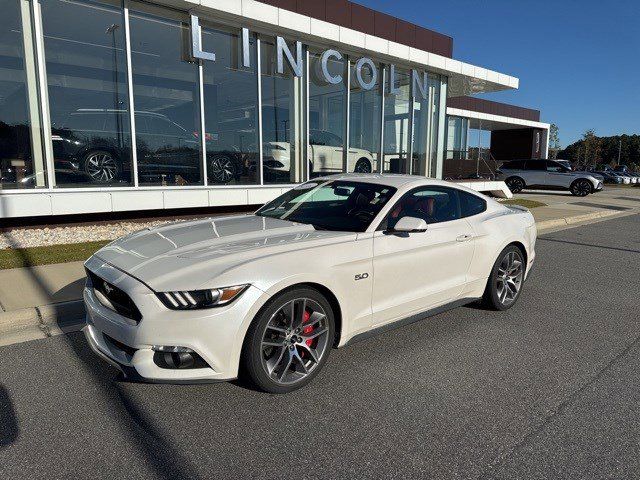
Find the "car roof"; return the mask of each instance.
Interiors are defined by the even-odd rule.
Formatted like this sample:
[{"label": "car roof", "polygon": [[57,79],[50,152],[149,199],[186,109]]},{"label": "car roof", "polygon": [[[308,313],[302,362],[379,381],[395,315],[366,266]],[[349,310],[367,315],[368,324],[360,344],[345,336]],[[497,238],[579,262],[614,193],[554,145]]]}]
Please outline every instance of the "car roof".
[{"label": "car roof", "polygon": [[389,186],[399,188],[413,185],[417,186],[422,185],[434,185],[451,186],[451,182],[426,177],[404,174],[378,173],[371,173],[367,174],[361,173],[346,173],[344,174],[338,174],[320,177],[312,179],[311,181],[334,180],[354,181]]}]

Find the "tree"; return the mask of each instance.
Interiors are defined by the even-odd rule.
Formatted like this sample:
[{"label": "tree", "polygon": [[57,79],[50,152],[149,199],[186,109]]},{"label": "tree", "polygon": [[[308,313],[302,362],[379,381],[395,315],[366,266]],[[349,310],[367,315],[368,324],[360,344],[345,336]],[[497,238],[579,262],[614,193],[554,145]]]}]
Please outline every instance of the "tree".
[{"label": "tree", "polygon": [[560,144],[558,132],[558,128],[556,124],[552,123],[549,129],[549,152],[550,158],[555,159],[557,158],[560,148]]},{"label": "tree", "polygon": [[593,131],[587,131],[582,139],[568,146],[559,152],[558,156],[576,163],[593,165],[594,154],[597,162],[613,165],[618,164],[618,154],[619,156],[619,163],[630,167],[640,164],[640,135],[623,135],[607,137],[596,137]]},{"label": "tree", "polygon": [[583,144],[584,150],[582,163],[586,166],[595,166],[601,161],[602,147],[602,142],[600,138],[596,136],[594,129],[588,129],[583,135]]}]

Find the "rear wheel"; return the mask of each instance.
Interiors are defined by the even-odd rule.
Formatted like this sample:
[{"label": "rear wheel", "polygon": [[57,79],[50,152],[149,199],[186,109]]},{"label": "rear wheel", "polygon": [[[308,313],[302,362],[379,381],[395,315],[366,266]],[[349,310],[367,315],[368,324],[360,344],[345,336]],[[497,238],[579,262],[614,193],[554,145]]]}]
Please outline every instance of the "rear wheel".
[{"label": "rear wheel", "polygon": [[493,267],[487,283],[483,298],[484,305],[495,310],[506,310],[512,307],[519,297],[524,279],[524,275],[526,266],[523,255],[519,248],[513,245],[509,245],[503,250],[498,257]]},{"label": "rear wheel", "polygon": [[258,315],[247,332],[242,357],[242,367],[249,378],[259,389],[272,393],[286,393],[297,389],[309,383],[318,373],[326,362],[333,342],[335,324],[333,311],[328,301],[316,290],[309,288],[297,288],[277,296],[268,302]]},{"label": "rear wheel", "polygon": [[523,179],[519,177],[510,177],[505,180],[506,185],[512,193],[518,193],[524,189],[525,187],[525,183]]},{"label": "rear wheel", "polygon": [[372,169],[371,164],[366,158],[362,158],[357,161],[355,165],[354,172],[359,173],[371,173]]},{"label": "rear wheel", "polygon": [[586,196],[592,192],[592,187],[591,182],[585,179],[579,179],[572,183],[570,187],[570,192],[571,190],[572,195],[582,197]]}]

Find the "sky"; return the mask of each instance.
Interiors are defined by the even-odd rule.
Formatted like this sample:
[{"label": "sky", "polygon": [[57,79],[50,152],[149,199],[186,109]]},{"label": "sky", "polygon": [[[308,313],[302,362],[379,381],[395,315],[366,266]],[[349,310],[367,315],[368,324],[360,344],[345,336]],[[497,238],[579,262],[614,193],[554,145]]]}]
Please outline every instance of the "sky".
[{"label": "sky", "polygon": [[640,0],[542,0],[538,2],[523,0],[355,0],[364,5],[453,37],[453,58],[520,78],[520,89],[480,95],[484,98],[541,110],[541,121],[558,124],[560,141],[563,147],[578,140],[587,129],[594,129],[597,135],[640,134]]}]

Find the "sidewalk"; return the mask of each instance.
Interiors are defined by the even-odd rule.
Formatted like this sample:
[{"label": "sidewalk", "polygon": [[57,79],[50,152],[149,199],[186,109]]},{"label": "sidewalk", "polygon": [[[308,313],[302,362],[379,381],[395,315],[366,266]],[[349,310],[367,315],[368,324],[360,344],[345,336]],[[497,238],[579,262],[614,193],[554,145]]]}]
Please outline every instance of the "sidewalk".
[{"label": "sidewalk", "polygon": [[[64,264],[56,264],[25,268],[0,270],[0,346],[35,339],[44,338],[64,332],[79,330],[84,323],[84,311],[81,299],[84,280],[83,262],[72,262]],[[580,199],[569,194],[553,194],[545,192],[535,192],[515,195],[514,198],[532,199],[548,205],[531,210],[538,226],[538,231],[542,234],[561,229],[597,221],[615,216],[640,213],[640,188],[614,188]]]}]

